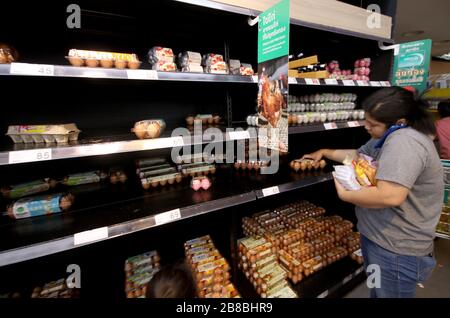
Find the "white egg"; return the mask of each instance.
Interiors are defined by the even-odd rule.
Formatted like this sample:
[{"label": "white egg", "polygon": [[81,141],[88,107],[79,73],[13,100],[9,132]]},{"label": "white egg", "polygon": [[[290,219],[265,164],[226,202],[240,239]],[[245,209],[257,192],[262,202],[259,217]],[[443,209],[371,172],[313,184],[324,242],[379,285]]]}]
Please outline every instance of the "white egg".
[{"label": "white egg", "polygon": [[359,113],[359,119],[362,120],[365,118],[365,115],[363,110],[360,110]]},{"label": "white egg", "polygon": [[247,122],[247,123],[249,126],[252,125],[250,116],[247,116],[247,120],[246,118]]},{"label": "white egg", "polygon": [[320,121],[322,122],[326,122],[327,118],[327,114],[322,112],[320,115]]},{"label": "white egg", "polygon": [[306,107],[306,105],[304,104],[300,104],[300,112],[304,112]]},{"label": "white egg", "polygon": [[298,124],[302,124],[303,122],[303,115],[299,114],[297,114],[297,122]]}]

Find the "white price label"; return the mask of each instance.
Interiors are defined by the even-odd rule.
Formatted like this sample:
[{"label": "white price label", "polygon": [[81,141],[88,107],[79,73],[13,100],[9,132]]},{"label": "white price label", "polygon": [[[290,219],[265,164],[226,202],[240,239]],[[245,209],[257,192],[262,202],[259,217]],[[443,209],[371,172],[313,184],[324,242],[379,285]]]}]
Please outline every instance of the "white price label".
[{"label": "white price label", "polygon": [[74,235],[74,244],[75,246],[92,242],[105,239],[108,238],[108,229],[107,227],[104,227],[96,229],[82,232],[81,232]]},{"label": "white price label", "polygon": [[353,121],[346,123],[349,125],[347,126],[351,128],[354,127],[359,127],[360,125],[361,124],[357,121]]},{"label": "white price label", "polygon": [[355,82],[352,80],[343,80],[344,87],[345,86],[355,86]]},{"label": "white price label", "polygon": [[329,293],[328,294],[328,290],[327,290],[318,296],[316,297],[319,298],[326,298],[327,297]]},{"label": "white price label", "polygon": [[50,149],[38,149],[34,150],[13,151],[9,153],[9,164],[21,163],[32,162],[50,160],[52,160],[52,150]]},{"label": "white price label", "polygon": [[352,278],[352,275],[348,275],[350,276],[345,277],[343,281],[343,285],[347,284]]},{"label": "white price label", "polygon": [[391,85],[389,81],[381,81],[380,83],[382,87],[390,87]]},{"label": "white price label", "polygon": [[369,83],[366,81],[358,80],[357,82],[358,86],[369,86]]},{"label": "white price label", "polygon": [[127,70],[127,77],[128,79],[147,80],[156,80],[158,79],[158,75],[156,71],[154,70]]},{"label": "white price label", "polygon": [[325,83],[328,85],[338,85],[338,81],[335,79],[325,79]]},{"label": "white price label", "polygon": [[298,84],[297,79],[293,77],[289,77],[288,80],[288,84]]},{"label": "white price label", "polygon": [[320,85],[320,83],[319,79],[314,79],[306,78],[305,80],[306,84],[311,85]]},{"label": "white price label", "polygon": [[177,220],[181,218],[180,209],[177,209],[173,210],[155,215],[155,224],[158,225],[164,224],[173,221]]},{"label": "white price label", "polygon": [[245,130],[246,131],[238,131],[230,132],[228,133],[229,137],[229,140],[235,140],[250,139],[250,136],[249,131]]},{"label": "white price label", "polygon": [[324,126],[325,130],[329,130],[336,129],[338,128],[336,124],[337,123],[325,123]]},{"label": "white price label", "polygon": [[378,81],[370,81],[370,85],[374,87],[381,87],[381,83]]},{"label": "white price label", "polygon": [[10,70],[10,74],[21,75],[47,76],[53,76],[54,74],[54,66],[52,65],[37,64],[21,63],[11,63]]},{"label": "white price label", "polygon": [[278,194],[280,193],[278,186],[276,186],[272,187],[266,188],[262,190],[263,196],[265,197]]},{"label": "white price label", "polygon": [[253,75],[252,78],[252,79],[254,83],[258,83],[258,76],[257,75]]},{"label": "white price label", "polygon": [[180,147],[184,146],[184,142],[183,137],[179,136],[177,137],[172,137],[173,147]]}]

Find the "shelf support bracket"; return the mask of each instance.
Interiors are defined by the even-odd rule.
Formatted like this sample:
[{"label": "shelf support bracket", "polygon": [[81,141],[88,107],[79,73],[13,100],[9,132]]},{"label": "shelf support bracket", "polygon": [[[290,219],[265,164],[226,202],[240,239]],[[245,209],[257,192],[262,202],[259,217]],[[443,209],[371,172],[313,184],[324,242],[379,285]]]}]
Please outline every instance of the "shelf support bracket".
[{"label": "shelf support bracket", "polygon": [[400,48],[399,44],[396,44],[387,46],[386,47],[382,41],[378,41],[378,46],[380,50],[384,50],[385,51],[390,50],[394,50],[394,54],[395,56],[399,54],[399,50]]},{"label": "shelf support bracket", "polygon": [[247,21],[249,25],[253,27],[255,25],[259,22],[259,16],[256,16],[258,17],[252,19],[251,16],[250,18],[249,16]]}]

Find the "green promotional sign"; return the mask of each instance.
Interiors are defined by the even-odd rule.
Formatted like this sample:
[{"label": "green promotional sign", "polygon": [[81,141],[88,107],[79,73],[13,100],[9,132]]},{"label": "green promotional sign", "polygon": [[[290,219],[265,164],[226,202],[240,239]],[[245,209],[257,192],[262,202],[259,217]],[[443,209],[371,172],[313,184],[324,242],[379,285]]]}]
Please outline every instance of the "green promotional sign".
[{"label": "green promotional sign", "polygon": [[410,86],[416,89],[420,93],[426,90],[430,63],[432,40],[423,40],[407,43],[399,44],[399,48],[395,57],[393,81],[392,85],[405,87],[406,86]]},{"label": "green promotional sign", "polygon": [[258,63],[277,58],[281,56],[287,56],[289,53],[289,32],[290,16],[289,12],[290,4],[290,0],[283,0],[259,15],[258,32]]}]

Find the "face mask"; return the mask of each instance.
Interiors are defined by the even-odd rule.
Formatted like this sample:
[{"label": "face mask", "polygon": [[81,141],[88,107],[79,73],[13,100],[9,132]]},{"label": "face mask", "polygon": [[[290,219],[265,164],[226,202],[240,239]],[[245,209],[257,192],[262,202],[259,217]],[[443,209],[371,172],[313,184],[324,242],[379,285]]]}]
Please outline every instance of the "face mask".
[{"label": "face mask", "polygon": [[375,145],[375,148],[381,148],[383,145],[388,136],[392,133],[400,129],[402,129],[408,127],[406,124],[395,124],[397,125],[392,125],[377,142]]}]

